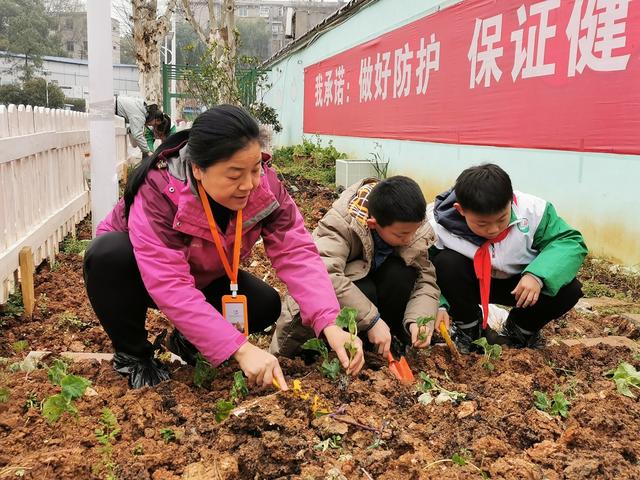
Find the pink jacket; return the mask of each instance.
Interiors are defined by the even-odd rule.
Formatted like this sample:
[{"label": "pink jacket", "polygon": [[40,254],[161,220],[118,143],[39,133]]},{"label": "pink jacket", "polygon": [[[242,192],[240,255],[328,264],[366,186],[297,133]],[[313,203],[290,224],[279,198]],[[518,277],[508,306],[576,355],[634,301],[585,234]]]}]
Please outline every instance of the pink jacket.
[{"label": "pink jacket", "polygon": [[[206,300],[201,290],[216,279],[226,275],[213,241],[206,217],[199,198],[194,194],[188,179],[182,180],[171,174],[167,168],[153,168],[140,188],[131,207],[128,222],[124,216],[123,198],[97,228],[97,236],[112,231],[128,232],[143,281],[148,292],[158,307],[214,366],[228,359],[247,339],[225,320]],[[295,204],[273,170],[264,163],[261,184],[250,195],[248,203],[243,212],[243,231],[241,259],[248,257],[254,244],[262,236],[266,251],[279,277],[287,285],[289,292],[300,306],[302,321],[319,335],[323,329],[334,322],[339,310],[339,305],[325,266]],[[225,232],[221,232],[226,251],[233,251],[235,220],[233,215]],[[182,163],[177,149],[161,153],[169,162]]]}]

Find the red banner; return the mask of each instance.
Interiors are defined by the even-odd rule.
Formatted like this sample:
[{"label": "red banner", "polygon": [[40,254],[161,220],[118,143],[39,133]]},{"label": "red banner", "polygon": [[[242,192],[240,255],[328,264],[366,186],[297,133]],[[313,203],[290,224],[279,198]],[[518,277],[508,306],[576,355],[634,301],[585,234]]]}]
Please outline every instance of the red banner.
[{"label": "red banner", "polygon": [[414,140],[435,142],[636,154],[640,154],[640,1],[622,0],[469,0],[426,17],[306,68],[304,79],[304,133]]}]

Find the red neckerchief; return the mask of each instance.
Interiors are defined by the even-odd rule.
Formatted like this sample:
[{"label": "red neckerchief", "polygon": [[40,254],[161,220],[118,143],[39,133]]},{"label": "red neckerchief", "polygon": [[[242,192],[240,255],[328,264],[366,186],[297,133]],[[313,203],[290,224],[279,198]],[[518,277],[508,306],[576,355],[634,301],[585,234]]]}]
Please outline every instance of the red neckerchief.
[{"label": "red neckerchief", "polygon": [[491,279],[491,255],[489,251],[491,245],[498,243],[506,238],[512,226],[510,226],[495,238],[487,241],[477,249],[473,259],[475,274],[479,281],[481,302],[483,313],[483,330],[487,328],[488,317]]}]

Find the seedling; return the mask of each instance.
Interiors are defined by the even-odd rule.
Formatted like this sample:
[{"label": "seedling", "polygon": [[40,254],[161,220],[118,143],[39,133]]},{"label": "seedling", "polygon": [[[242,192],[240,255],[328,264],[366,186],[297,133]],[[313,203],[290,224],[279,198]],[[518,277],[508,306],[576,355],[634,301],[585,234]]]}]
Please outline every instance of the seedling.
[{"label": "seedling", "polygon": [[66,412],[77,414],[77,410],[72,402],[78,398],[80,398],[91,384],[89,380],[79,376],[68,374],[60,375],[60,363],[56,364],[54,362],[54,366],[49,369],[48,375],[52,384],[61,386],[61,393],[48,397],[44,402],[42,408],[42,414],[50,423],[54,423]]},{"label": "seedling", "polygon": [[437,380],[433,379],[427,374],[423,372],[420,372],[419,376],[421,380],[417,386],[417,391],[422,393],[418,398],[418,402],[424,404],[431,404],[434,400],[438,403],[443,403],[448,401],[457,402],[466,398],[466,394],[455,391],[450,391],[441,386]]},{"label": "seedling", "polygon": [[81,320],[77,315],[69,311],[65,311],[65,312],[59,315],[57,323],[58,327],[65,330],[80,331],[87,329],[91,324]]},{"label": "seedling", "polygon": [[346,330],[350,333],[350,341],[344,344],[344,346],[348,353],[350,361],[350,363],[357,352],[357,348],[355,344],[355,339],[357,335],[357,323],[356,319],[357,315],[357,309],[349,307],[343,307],[336,319],[336,325]]},{"label": "seedling", "polygon": [[427,327],[430,322],[434,322],[435,318],[432,316],[422,316],[417,319],[416,322],[418,329],[418,341],[422,342],[426,341],[427,337]]},{"label": "seedling", "polygon": [[67,375],[68,365],[64,360],[60,359],[55,359],[48,371],[48,377],[50,381],[53,385],[60,385],[62,379]]},{"label": "seedling", "polygon": [[386,441],[380,438],[381,437],[376,437],[373,442],[372,444],[367,447],[367,450],[373,450],[381,447],[385,445],[386,445]]},{"label": "seedling", "polygon": [[229,400],[221,399],[215,405],[215,418],[217,422],[220,422],[227,418],[239,400],[245,397],[249,392],[245,378],[240,370],[234,373],[234,382],[231,388],[230,393]]},{"label": "seedling", "polygon": [[245,397],[249,392],[247,384],[244,376],[241,370],[234,373],[234,381],[230,393],[230,401],[235,402]]},{"label": "seedling", "polygon": [[199,353],[198,353],[196,357],[196,366],[195,364],[193,383],[198,387],[203,388],[209,388],[212,382],[216,377],[219,371],[214,367]]},{"label": "seedling", "polygon": [[330,361],[328,358],[328,349],[326,345],[321,339],[314,338],[305,342],[302,346],[303,349],[315,351],[319,353],[323,357],[323,361],[319,369],[324,376],[329,378],[335,380],[340,370],[340,365],[337,357]]},{"label": "seedling", "polygon": [[95,434],[98,441],[101,445],[100,452],[102,456],[102,466],[97,468],[98,472],[105,471],[107,479],[116,479],[116,464],[113,460],[113,451],[112,442],[115,441],[121,430],[117,423],[117,419],[113,413],[109,408],[103,408],[99,421],[102,428],[95,429]]},{"label": "seedling", "polygon": [[446,463],[452,463],[461,467],[466,466],[472,467],[480,475],[482,479],[490,479],[489,474],[475,464],[471,462],[471,452],[463,448],[459,453],[454,453],[450,459],[444,459],[438,460],[429,464],[424,467],[425,470],[439,464]]},{"label": "seedling", "polygon": [[27,341],[25,340],[21,340],[14,342],[12,345],[12,350],[17,354],[19,354],[25,351],[29,346]]},{"label": "seedling", "polygon": [[616,385],[617,391],[623,395],[632,398],[636,398],[636,397],[631,388],[640,390],[640,372],[637,371],[634,366],[626,362],[621,362],[615,370],[611,370],[605,373],[605,375],[611,377]]},{"label": "seedling", "polygon": [[337,449],[341,448],[342,437],[339,435],[332,435],[332,436],[314,445],[313,449],[319,451],[324,452],[330,448],[333,449]]},{"label": "seedling", "polygon": [[132,452],[133,455],[137,456],[144,455],[144,450],[141,444],[136,444]]},{"label": "seedling", "polygon": [[483,368],[489,372],[493,371],[495,367],[491,360],[497,360],[500,358],[502,351],[502,346],[495,344],[489,344],[486,338],[483,337],[472,342],[472,343],[480,346],[483,350],[484,354],[484,358],[482,364]]},{"label": "seedling", "polygon": [[4,387],[0,388],[0,403],[6,403],[9,399],[11,395],[10,396],[10,391],[8,388]]},{"label": "seedling", "polygon": [[30,392],[27,396],[22,408],[23,413],[27,413],[31,409],[36,409],[40,410],[42,407],[42,405],[36,394],[34,392]]},{"label": "seedling", "polygon": [[160,430],[160,435],[163,440],[167,444],[176,440],[176,435],[174,431],[170,428],[164,428]]},{"label": "seedling", "polygon": [[538,409],[554,416],[560,416],[564,418],[567,418],[569,411],[570,402],[566,398],[564,393],[560,390],[556,390],[550,399],[544,392],[534,391],[534,406]]}]

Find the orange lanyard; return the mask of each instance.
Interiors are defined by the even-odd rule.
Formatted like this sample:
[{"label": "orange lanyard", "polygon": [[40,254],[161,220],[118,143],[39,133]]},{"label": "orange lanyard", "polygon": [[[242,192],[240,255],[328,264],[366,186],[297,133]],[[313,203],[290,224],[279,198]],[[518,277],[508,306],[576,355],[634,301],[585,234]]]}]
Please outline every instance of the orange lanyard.
[{"label": "orange lanyard", "polygon": [[234,297],[237,295],[238,287],[238,275],[240,259],[240,255],[242,236],[242,210],[237,211],[234,246],[233,255],[233,268],[231,267],[225,250],[223,246],[211,208],[207,198],[207,194],[202,186],[201,182],[198,182],[198,189],[201,201],[206,214],[215,245],[222,262],[225,270],[231,282],[230,285],[231,292]]}]

